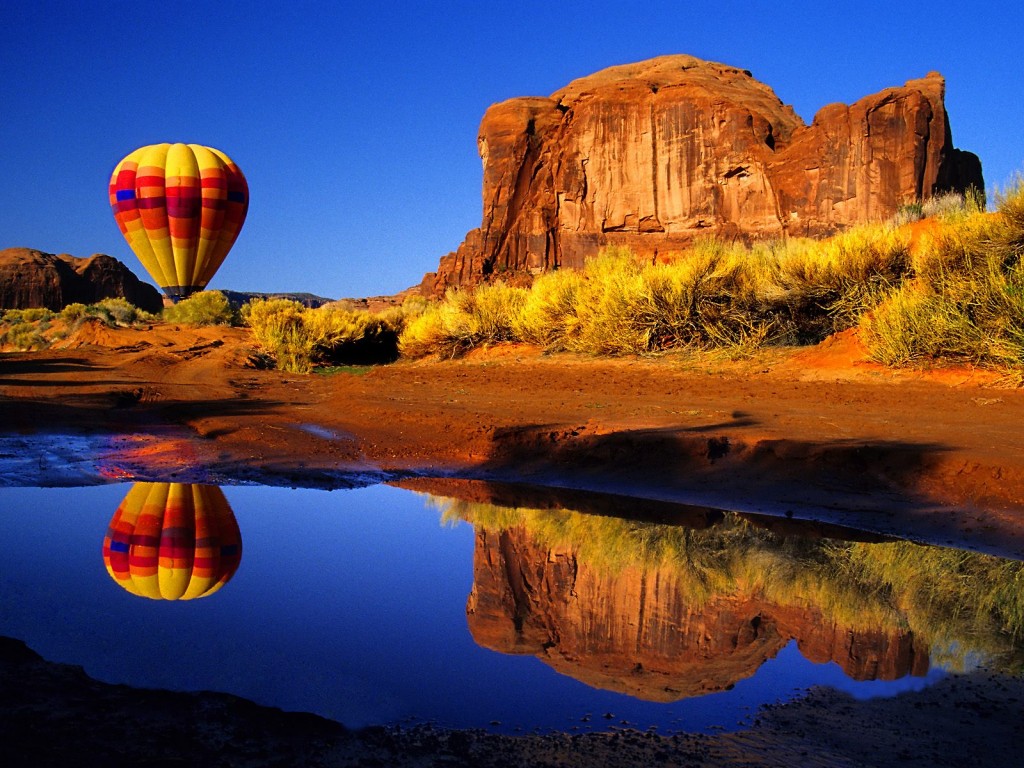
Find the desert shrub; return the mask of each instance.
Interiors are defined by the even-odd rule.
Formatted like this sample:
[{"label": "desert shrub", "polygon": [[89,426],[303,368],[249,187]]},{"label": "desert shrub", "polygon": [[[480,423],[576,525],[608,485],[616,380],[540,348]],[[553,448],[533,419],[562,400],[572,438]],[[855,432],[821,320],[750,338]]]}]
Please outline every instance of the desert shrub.
[{"label": "desert shrub", "polygon": [[996,228],[993,238],[993,248],[998,252],[994,255],[1006,266],[1018,265],[1024,258],[1024,177],[1018,177],[1014,184],[1005,192],[997,195],[997,207]]},{"label": "desert shrub", "polygon": [[56,313],[46,308],[28,308],[24,309],[10,309],[3,312],[2,318],[2,322],[9,325],[14,325],[24,323],[32,323],[52,319]]},{"label": "desert shrub", "polygon": [[229,325],[236,323],[238,319],[238,314],[233,308],[224,294],[219,291],[201,291],[163,310],[162,317],[167,322],[200,326]]},{"label": "desert shrub", "polygon": [[1021,258],[1024,247],[1024,191],[1019,184],[1000,198],[995,216],[976,211],[947,219],[925,238],[913,260],[913,279],[895,291],[872,312],[863,316],[861,326],[870,355],[875,359],[893,366],[946,359],[992,366],[1019,366],[1024,364],[1024,268]]},{"label": "desert shrub", "polygon": [[578,335],[580,322],[576,312],[579,292],[583,281],[581,273],[574,270],[557,270],[539,275],[525,297],[519,313],[512,318],[512,334],[519,340],[540,346],[551,351],[565,350],[573,346]]},{"label": "desert shrub", "polygon": [[48,343],[35,322],[23,320],[20,314],[26,310],[8,310],[0,320],[0,347],[8,347],[16,351],[33,351],[47,348]]},{"label": "desert shrub", "polygon": [[89,314],[87,305],[80,303],[73,303],[65,306],[60,313],[61,318],[69,325],[76,325]]},{"label": "desert shrub", "polygon": [[514,329],[527,296],[526,289],[509,286],[500,281],[469,291],[450,289],[442,301],[430,305],[421,313],[406,324],[400,336],[399,347],[402,354],[413,358],[434,354],[449,357],[455,357],[481,345],[518,340]]},{"label": "desert shrub", "polygon": [[1024,182],[1019,182],[999,198],[996,214],[985,214],[983,196],[940,195],[922,204],[922,212],[935,217],[935,225],[922,232],[912,252],[909,232],[888,224],[864,224],[823,240],[796,238],[747,246],[712,240],[697,241],[670,264],[642,264],[627,249],[607,248],[578,271],[556,271],[539,276],[530,289],[511,288],[499,283],[472,290],[452,291],[405,326],[400,343],[402,354],[413,358],[428,355],[454,356],[480,344],[520,340],[550,349],[600,355],[643,354],[669,349],[722,349],[743,353],[768,344],[816,344],[832,333],[860,325],[873,358],[896,365],[923,360],[958,359],[993,365],[1024,365]]},{"label": "desert shrub", "polygon": [[792,340],[798,343],[817,343],[832,333],[854,326],[862,314],[875,306],[898,285],[910,269],[909,238],[906,233],[886,225],[861,225],[822,241],[805,239],[793,240],[777,251],[777,282],[780,292],[775,298],[774,312],[784,319]]},{"label": "desert shrub", "polygon": [[155,322],[157,317],[138,308],[123,298],[108,298],[86,307],[86,316],[97,318],[106,325],[113,327],[130,327],[134,325]]},{"label": "desert shrub", "polygon": [[301,373],[309,372],[318,366],[361,365],[395,361],[398,355],[398,328],[404,316],[401,312],[379,315],[364,311],[333,307],[309,309],[294,301],[283,299],[269,299],[250,302],[242,310],[242,317],[252,329],[257,342],[274,361],[279,369]]},{"label": "desert shrub", "polygon": [[922,201],[916,201],[900,206],[891,223],[897,227],[912,223],[924,218],[935,217],[951,219],[984,211],[986,206],[984,193],[972,187],[963,193],[952,191],[941,192]]},{"label": "desert shrub", "polygon": [[761,345],[774,333],[776,324],[763,300],[765,276],[756,261],[745,261],[735,247],[711,241],[697,242],[685,259],[670,265],[646,266],[641,273],[641,289],[636,320],[650,351],[675,348],[744,350]]},{"label": "desert shrub", "polygon": [[964,193],[949,191],[943,192],[926,199],[920,204],[922,217],[939,217],[949,220],[976,213],[984,212],[986,206],[984,193],[972,187]]},{"label": "desert shrub", "polygon": [[305,308],[298,302],[286,299],[256,299],[242,307],[241,314],[243,319],[251,328],[258,344],[275,360],[277,367],[283,370],[300,373],[312,370],[312,340],[307,332],[302,318]]},{"label": "desert shrub", "polygon": [[893,225],[898,227],[918,221],[924,217],[923,206],[921,201],[913,201],[913,202],[900,205],[892,220]]},{"label": "desert shrub", "polygon": [[312,339],[311,362],[317,366],[362,365],[393,362],[398,356],[398,329],[402,315],[386,317],[365,311],[321,308],[307,311],[302,315],[307,332]]},{"label": "desert shrub", "polygon": [[627,249],[609,248],[587,262],[582,272],[582,280],[577,291],[575,313],[578,324],[577,334],[563,342],[569,350],[595,354],[643,353],[649,350],[651,345],[650,332],[646,319],[640,319],[638,309],[644,293],[643,268]]}]

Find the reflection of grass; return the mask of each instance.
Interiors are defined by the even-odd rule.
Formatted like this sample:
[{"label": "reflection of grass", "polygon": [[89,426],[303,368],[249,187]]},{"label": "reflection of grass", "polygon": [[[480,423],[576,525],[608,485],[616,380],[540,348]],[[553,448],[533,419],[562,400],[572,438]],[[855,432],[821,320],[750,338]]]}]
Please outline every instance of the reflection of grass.
[{"label": "reflection of grass", "polygon": [[898,607],[912,628],[930,641],[933,647],[949,649],[949,662],[961,662],[965,652],[973,650],[991,654],[1003,654],[1018,647],[1024,639],[1024,564],[978,553],[916,545],[907,541],[874,545],[858,544],[832,545],[832,558],[837,576],[857,582],[867,589],[874,590]]},{"label": "reflection of grass", "polygon": [[908,629],[933,649],[933,659],[949,667],[963,666],[971,654],[981,654],[1008,669],[1024,669],[1024,654],[1018,645],[1024,636],[1024,563],[968,552],[923,546],[907,542],[872,544],[780,536],[728,515],[722,524],[701,531],[567,511],[509,508],[458,500],[434,499],[445,520],[462,519],[487,529],[503,530],[521,527],[543,548],[570,550],[581,565],[621,575],[628,570],[668,571],[694,604],[700,605],[713,595],[750,594],[776,605],[811,606],[838,624],[855,629]]}]

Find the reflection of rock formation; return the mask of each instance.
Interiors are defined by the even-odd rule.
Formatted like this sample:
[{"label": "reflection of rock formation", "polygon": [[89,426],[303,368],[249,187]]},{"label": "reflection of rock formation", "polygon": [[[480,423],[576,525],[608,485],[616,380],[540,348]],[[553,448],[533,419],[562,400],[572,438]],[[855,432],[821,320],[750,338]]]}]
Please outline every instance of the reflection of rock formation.
[{"label": "reflection of rock formation", "polygon": [[795,637],[804,656],[815,662],[835,661],[854,679],[889,679],[928,671],[928,655],[909,631],[853,629],[825,616],[819,608],[798,599],[782,606],[740,587],[695,600],[683,574],[676,568],[631,566],[616,574],[587,565],[572,548],[540,545],[523,526],[497,532],[478,527],[474,563],[474,586],[467,605],[469,627],[477,643],[500,652],[536,655],[557,670],[593,686],[612,689],[646,699],[668,701],[723,689],[748,676]]},{"label": "reflection of rock formation", "polygon": [[109,574],[121,586],[133,594],[154,599],[185,600],[212,594],[229,581],[238,568],[241,557],[241,536],[233,513],[220,487],[177,483],[140,483],[134,485],[116,511],[103,542],[103,559]]}]

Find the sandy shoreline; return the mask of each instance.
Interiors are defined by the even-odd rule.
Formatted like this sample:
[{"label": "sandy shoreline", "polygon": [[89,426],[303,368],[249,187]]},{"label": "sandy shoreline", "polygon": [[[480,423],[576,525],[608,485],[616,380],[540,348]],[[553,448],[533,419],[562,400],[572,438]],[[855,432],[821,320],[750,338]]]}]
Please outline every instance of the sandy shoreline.
[{"label": "sandy shoreline", "polygon": [[[854,337],[837,338],[813,350],[773,352],[745,361],[679,358],[602,360],[543,356],[529,348],[497,348],[461,360],[409,363],[324,376],[300,376],[248,368],[249,338],[244,330],[157,327],[148,331],[105,331],[61,350],[0,355],[0,482],[7,485],[72,485],[134,479],[336,487],[388,480],[405,485],[439,483],[496,501],[510,487],[497,481],[563,488],[552,495],[595,491],[774,516],[780,523],[795,518],[1024,558],[1024,392],[979,371],[893,372],[866,363]],[[273,765],[272,755],[292,755],[291,764],[627,765],[657,762],[667,765],[1012,765],[1024,743],[1019,717],[1024,683],[978,671],[893,699],[858,702],[834,691],[815,691],[802,700],[772,708],[750,729],[734,734],[658,736],[632,733],[511,737],[459,732],[397,734],[379,729],[356,735],[333,723],[225,703],[221,695],[150,694],[78,679],[9,647],[3,671],[4,735],[27,749],[59,733],[48,758],[16,765],[74,764],[57,744],[109,752],[114,764],[134,764],[128,753],[75,724],[85,707],[99,720],[128,717],[125,728],[144,731],[179,706],[219,712],[223,725],[181,742],[181,760],[214,755],[231,745],[240,765]],[[174,738],[156,735],[161,754],[172,755]],[[493,481],[459,486],[464,479]]]}]

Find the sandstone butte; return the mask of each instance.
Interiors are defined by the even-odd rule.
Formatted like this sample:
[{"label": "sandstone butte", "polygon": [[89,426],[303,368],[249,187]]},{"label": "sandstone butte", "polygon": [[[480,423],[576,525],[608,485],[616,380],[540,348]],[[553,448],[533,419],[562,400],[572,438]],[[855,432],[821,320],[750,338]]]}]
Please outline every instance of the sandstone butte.
[{"label": "sandstone butte", "polygon": [[680,54],[609,68],[572,82],[549,97],[514,98],[489,107],[482,120],[477,141],[483,164],[483,214],[481,226],[469,232],[457,250],[441,258],[437,273],[426,273],[419,289],[426,295],[440,295],[448,286],[476,284],[498,275],[513,280],[560,267],[578,267],[605,246],[627,246],[643,257],[664,260],[702,235],[745,239],[827,235],[853,224],[891,217],[899,208],[947,190],[985,189],[980,162],[976,155],[954,148],[944,101],[945,81],[937,72],[847,104],[834,103],[821,108],[809,126],[749,71]]},{"label": "sandstone butte", "polygon": [[138,279],[123,263],[108,255],[96,254],[87,258],[79,258],[65,254],[55,255],[27,248],[7,248],[0,251],[0,309],[45,308],[57,311],[74,302],[89,304],[108,298],[123,297],[140,308],[150,312],[159,312],[163,305],[162,298],[156,289]]}]

